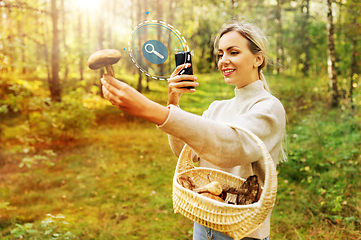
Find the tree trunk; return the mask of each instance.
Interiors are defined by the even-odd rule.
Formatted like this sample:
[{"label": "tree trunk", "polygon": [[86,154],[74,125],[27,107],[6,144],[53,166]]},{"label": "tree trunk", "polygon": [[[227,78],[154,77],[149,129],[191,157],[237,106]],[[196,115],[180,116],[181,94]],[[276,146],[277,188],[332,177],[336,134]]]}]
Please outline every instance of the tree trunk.
[{"label": "tree trunk", "polygon": [[359,24],[356,20],[360,17],[360,13],[355,5],[357,3],[353,2],[351,4],[351,12],[354,14],[352,22],[352,29],[355,29],[355,31],[352,31],[352,51],[351,62],[350,83],[349,93],[351,108],[354,109],[353,95],[354,85],[354,79],[356,78],[357,68],[357,57],[358,53],[357,50],[358,34]]},{"label": "tree trunk", "polygon": [[[163,14],[161,1],[159,0],[157,0],[156,7],[157,5],[157,19],[159,20],[163,20],[162,16]],[[163,76],[164,72],[164,66],[162,63],[160,66],[160,73],[159,75]],[[170,39],[170,34],[169,32],[168,49],[170,49],[170,43],[171,37]],[[161,36],[162,35],[158,34],[158,41],[161,41]],[[172,24],[170,23],[172,22],[168,21],[169,24]],[[172,1],[170,0],[170,4],[169,2],[170,5]],[[148,83],[148,79],[147,77],[147,81]]]},{"label": "tree trunk", "polygon": [[49,50],[48,45],[49,39],[47,33],[49,32],[48,30],[48,26],[47,22],[40,21],[39,17],[37,20],[38,25],[43,29],[43,33],[41,34],[38,28],[36,31],[37,31],[36,34],[41,36],[42,34],[44,44],[41,46],[43,50],[43,54],[46,68],[47,74],[47,80],[49,84],[49,89],[50,91],[51,74],[50,67]]},{"label": "tree trunk", "polygon": [[[172,25],[173,25],[174,17],[174,12],[176,8],[176,5],[177,1],[175,0],[170,0],[169,2],[169,6],[167,18],[167,22]],[[169,50],[171,46],[171,32],[169,32],[168,35],[168,39],[167,46]],[[169,61],[169,68],[172,68],[172,66],[175,66],[173,62]],[[162,70],[162,75],[163,73],[163,68]]]},{"label": "tree trunk", "polygon": [[[147,3],[147,0],[143,0],[143,2],[144,10],[145,10],[143,14],[144,18],[144,21],[149,21],[148,16],[148,15],[144,13],[147,11],[149,11]],[[150,90],[149,83],[151,79],[151,77],[147,76],[145,76],[146,80],[146,91],[149,92]],[[149,40],[148,39],[147,33],[148,34],[146,31],[145,40]],[[157,0],[157,5],[158,3],[158,1],[160,0]],[[158,20],[161,20],[159,17]],[[147,69],[146,69],[147,71],[149,70]]]},{"label": "tree trunk", "polygon": [[[22,17],[17,23],[18,29],[18,33],[20,36],[24,36],[20,38],[21,43],[24,47],[26,45],[24,40],[25,38],[24,30],[23,29],[23,21],[24,16],[22,16]],[[21,54],[22,70],[22,74],[26,74],[26,64],[25,66],[26,61],[25,52],[25,48],[21,48]]]},{"label": "tree trunk", "polygon": [[[62,37],[63,47],[65,52],[68,52],[68,47],[66,41],[66,21],[65,10],[64,1],[66,0],[61,0],[61,7],[62,11],[61,11],[62,29]],[[64,80],[66,80],[68,76],[69,72],[69,68],[67,60],[67,55],[65,54],[62,56],[65,67],[64,76]]]},{"label": "tree trunk", "polygon": [[16,60],[14,54],[16,51],[16,50],[13,44],[11,44],[15,35],[15,30],[12,25],[12,23],[9,23],[8,29],[9,33],[6,39],[7,39],[6,44],[7,45],[6,48],[3,48],[3,54],[8,60],[8,66],[5,68],[9,74],[10,71],[10,73],[15,72],[16,68],[15,69],[15,64]]},{"label": "tree trunk", "polygon": [[354,108],[353,98],[354,82],[356,72],[357,64],[356,58],[357,50],[357,39],[358,37],[356,33],[353,38],[352,45],[351,67],[350,80],[350,91],[349,89],[350,103],[353,110]]},{"label": "tree trunk", "polygon": [[52,48],[51,64],[52,68],[52,76],[50,80],[49,85],[52,100],[57,102],[61,101],[61,92],[59,74],[59,40],[58,19],[58,11],[56,5],[57,1],[55,0],[51,0],[51,13],[53,29],[52,32],[53,33]]},{"label": "tree trunk", "polygon": [[283,70],[280,66],[284,64],[284,59],[283,40],[283,29],[282,10],[283,0],[277,0],[276,14],[277,30],[277,39],[276,37],[277,45],[277,73],[281,73]]},{"label": "tree trunk", "polygon": [[[100,50],[104,49],[103,43],[104,41],[104,19],[102,15],[103,14],[98,14],[98,50]],[[104,74],[104,67],[100,68],[99,89],[99,95],[102,97],[104,97],[102,88],[102,84],[100,80]],[[99,3],[103,5],[99,8],[102,8],[100,12],[103,13],[104,13],[104,9],[103,7],[104,3]]]},{"label": "tree trunk", "polygon": [[86,48],[85,52],[88,53],[92,52],[91,51],[91,45],[89,39],[91,39],[91,29],[92,27],[90,18],[90,14],[88,10],[86,12],[86,36],[85,36],[88,41],[86,41]]},{"label": "tree trunk", "polygon": [[79,52],[80,50],[79,59],[79,68],[80,80],[82,80],[84,79],[83,74],[84,68],[83,64],[84,60],[84,48],[83,44],[82,27],[82,19],[83,15],[82,13],[82,9],[79,9],[78,12],[78,30]]},{"label": "tree trunk", "polygon": [[331,92],[331,108],[335,108],[339,106],[339,94],[337,82],[337,76],[336,59],[335,44],[335,40],[334,36],[335,28],[333,21],[332,8],[332,0],[327,0],[328,10],[327,16],[328,18],[328,69],[329,81]]},{"label": "tree trunk", "polygon": [[305,10],[306,10],[303,27],[305,39],[304,38],[305,44],[304,43],[305,58],[303,63],[303,67],[302,71],[304,75],[305,76],[309,76],[310,58],[310,42],[309,23],[309,18],[310,4],[310,0],[305,0]]},{"label": "tree trunk", "polygon": [[[139,92],[142,92],[142,80],[143,74],[140,70],[139,68],[138,70],[139,76],[138,80],[138,84],[137,89]],[[138,24],[142,22],[142,8],[141,9],[142,1],[140,0],[138,0]],[[141,51],[142,48],[142,44],[141,46],[142,42],[141,44],[142,41],[139,41],[139,46],[138,46]],[[145,13],[145,12],[143,13],[144,15]]]}]

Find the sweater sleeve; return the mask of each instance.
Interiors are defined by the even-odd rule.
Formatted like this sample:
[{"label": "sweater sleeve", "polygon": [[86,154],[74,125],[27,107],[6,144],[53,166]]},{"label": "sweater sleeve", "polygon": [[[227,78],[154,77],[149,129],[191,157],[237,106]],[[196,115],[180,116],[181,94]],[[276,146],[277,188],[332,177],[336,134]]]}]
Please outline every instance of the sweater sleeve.
[{"label": "sweater sleeve", "polygon": [[[182,142],[187,143],[196,153],[201,158],[221,168],[229,168],[258,161],[262,156],[260,151],[257,145],[252,138],[242,131],[234,129],[220,122],[214,120],[189,113],[170,104],[170,112],[168,117],[164,124],[157,127],[161,130],[171,135],[170,139],[174,140],[172,148],[176,155],[179,150],[178,147],[183,146]],[[285,113],[282,104],[276,99],[255,103],[253,107],[247,112],[229,120],[230,123],[249,129],[263,141],[269,151],[277,147],[281,144],[284,133],[285,125]]]},{"label": "sweater sleeve", "polygon": [[[178,138],[170,134],[168,134],[168,138],[169,144],[173,153],[175,154],[178,158],[185,144],[185,142]],[[194,160],[195,162],[198,161],[198,157],[194,156],[192,157],[196,158]],[[206,117],[207,109],[203,114],[202,116]],[[168,118],[169,120],[169,116],[170,116],[169,114]]]},{"label": "sweater sleeve", "polygon": [[168,138],[169,144],[171,148],[171,149],[176,156],[179,157],[180,154],[185,144],[182,140],[169,134],[168,133]]}]

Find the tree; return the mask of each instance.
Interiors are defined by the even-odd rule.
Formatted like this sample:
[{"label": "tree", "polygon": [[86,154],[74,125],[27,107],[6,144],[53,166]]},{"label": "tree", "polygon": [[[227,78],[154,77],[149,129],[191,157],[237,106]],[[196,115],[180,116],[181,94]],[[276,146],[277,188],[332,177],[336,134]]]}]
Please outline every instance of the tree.
[{"label": "tree", "polygon": [[351,107],[354,108],[353,91],[354,93],[354,80],[356,79],[357,75],[357,57],[358,53],[357,48],[357,44],[359,37],[358,38],[358,33],[360,30],[360,25],[358,21],[358,19],[360,19],[361,14],[360,10],[361,4],[361,2],[359,3],[352,1],[349,4],[348,8],[348,12],[351,17],[351,27],[348,29],[350,30],[348,35],[351,40],[352,50],[351,57],[350,76],[349,95]]},{"label": "tree", "polygon": [[276,35],[277,49],[277,73],[283,72],[282,71],[282,70],[279,63],[283,63],[284,61],[284,57],[283,38],[283,27],[282,10],[283,0],[277,0],[276,11],[276,17],[277,31]]},{"label": "tree", "polygon": [[80,53],[79,54],[79,70],[80,80],[82,80],[84,79],[83,75],[84,71],[83,65],[84,59],[84,44],[82,39],[83,39],[82,30],[83,26],[82,23],[83,11],[82,9],[79,9],[78,14],[78,38],[80,43],[79,44]]},{"label": "tree", "polygon": [[327,0],[328,11],[327,13],[328,25],[327,23],[328,29],[328,69],[329,81],[331,92],[331,108],[335,108],[339,106],[339,92],[337,82],[337,74],[336,61],[335,40],[335,36],[334,38],[335,31],[335,27],[333,21],[333,19],[332,0]]},{"label": "tree", "polygon": [[310,0],[304,0],[302,8],[302,12],[304,13],[303,25],[304,39],[304,46],[305,58],[303,64],[302,73],[303,71],[304,76],[308,76],[309,75],[310,59],[310,39],[309,28],[310,8]]},{"label": "tree", "polygon": [[52,32],[53,36],[52,45],[52,55],[51,60],[52,72],[52,76],[49,83],[49,87],[51,94],[51,96],[52,100],[57,102],[61,101],[61,90],[60,86],[59,69],[59,53],[60,55],[59,46],[59,37],[58,20],[58,16],[57,1],[55,0],[51,0],[51,10],[52,26],[53,28]]},{"label": "tree", "polygon": [[[143,14],[142,9],[143,2],[142,0],[138,0],[138,6],[137,11],[138,19],[137,19],[139,24],[140,23],[142,22],[142,17],[141,17],[144,13]],[[140,92],[142,92],[142,80],[143,74],[141,70],[139,68],[138,70],[138,74],[139,74],[137,90]],[[139,47],[138,45],[139,49],[142,49],[141,42],[140,40],[139,45],[140,43]]]},{"label": "tree", "polygon": [[[69,48],[67,44],[67,37],[66,39],[67,33],[66,28],[68,24],[67,25],[66,16],[66,11],[65,6],[64,4],[65,0],[61,0],[61,16],[62,34],[62,42],[63,48],[66,53],[69,51]],[[67,58],[67,54],[64,54],[62,57],[64,61],[64,69],[65,67],[64,74],[64,80],[66,80],[68,76],[69,72],[69,66]]]}]

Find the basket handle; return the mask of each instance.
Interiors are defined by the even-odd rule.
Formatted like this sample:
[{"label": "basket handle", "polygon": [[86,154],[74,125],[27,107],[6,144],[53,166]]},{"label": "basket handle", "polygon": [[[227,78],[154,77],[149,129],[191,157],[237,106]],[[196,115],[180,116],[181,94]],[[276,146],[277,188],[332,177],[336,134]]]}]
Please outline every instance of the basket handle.
[{"label": "basket handle", "polygon": [[[265,167],[265,173],[264,190],[270,190],[275,196],[277,189],[277,173],[271,156],[262,140],[257,136],[249,130],[245,128],[229,123],[224,123],[229,127],[240,130],[244,132],[248,135],[255,140],[262,153],[264,159]],[[186,143],[182,150],[178,160],[175,172],[179,174],[187,170],[195,168],[192,159],[192,148],[188,145]],[[261,194],[261,199],[262,199],[264,194]],[[269,179],[272,177],[274,179]]]},{"label": "basket handle", "polygon": [[182,150],[177,163],[176,170],[175,172],[179,174],[187,170],[189,170],[195,168],[195,167],[192,160],[192,148],[187,144],[185,144]]}]

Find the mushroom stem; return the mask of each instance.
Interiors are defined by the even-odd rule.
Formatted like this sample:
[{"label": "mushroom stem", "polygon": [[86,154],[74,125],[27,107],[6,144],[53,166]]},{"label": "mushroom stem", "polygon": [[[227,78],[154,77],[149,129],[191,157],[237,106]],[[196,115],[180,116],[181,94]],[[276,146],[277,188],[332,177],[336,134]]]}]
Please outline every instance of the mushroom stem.
[{"label": "mushroom stem", "polygon": [[113,77],[114,77],[114,72],[112,66],[109,64],[108,63],[105,67],[108,75],[109,75]]}]

